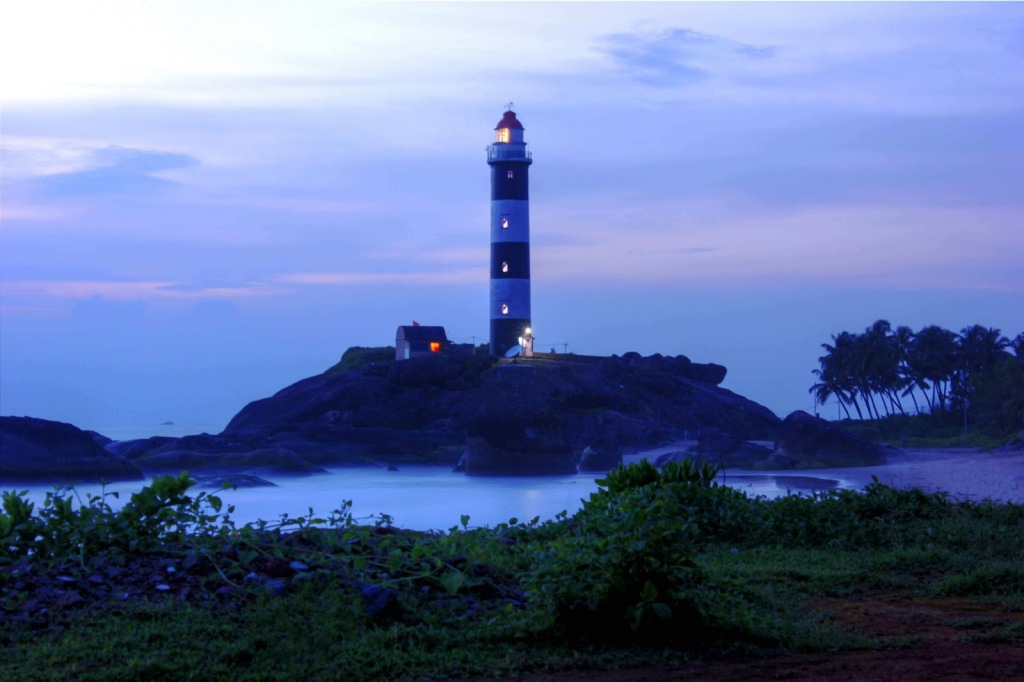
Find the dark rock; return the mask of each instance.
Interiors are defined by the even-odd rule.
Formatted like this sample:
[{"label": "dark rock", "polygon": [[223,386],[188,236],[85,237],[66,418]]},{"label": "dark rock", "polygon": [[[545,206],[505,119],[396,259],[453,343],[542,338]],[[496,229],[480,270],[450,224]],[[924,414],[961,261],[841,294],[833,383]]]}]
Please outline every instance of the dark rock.
[{"label": "dark rock", "polygon": [[686,449],[682,450],[678,450],[665,453],[657,457],[654,462],[654,465],[660,468],[671,462],[677,462],[682,461],[685,459],[698,460],[699,458],[692,449]]},{"label": "dark rock", "polygon": [[487,413],[473,418],[467,426],[466,433],[465,463],[466,473],[470,475],[530,475],[573,474],[577,472],[576,462],[565,434],[564,424],[557,416],[547,412],[534,411],[510,413]]},{"label": "dark rock", "polygon": [[254,475],[241,473],[231,473],[218,476],[197,476],[196,481],[200,487],[222,489],[225,485],[239,488],[268,487],[276,487],[275,483]]},{"label": "dark rock", "polygon": [[712,363],[702,364],[692,363],[687,374],[688,378],[695,381],[699,381],[717,386],[723,382],[727,373],[727,368],[723,366]]},{"label": "dark rock", "polygon": [[289,450],[276,448],[233,453],[212,453],[174,450],[142,457],[135,461],[141,469],[148,474],[171,473],[182,470],[195,471],[220,471],[242,469],[278,474],[295,475],[326,473],[324,469],[308,462]]},{"label": "dark rock", "polygon": [[701,434],[698,439],[698,443],[694,451],[695,459],[716,464],[722,468],[749,468],[758,466],[768,459],[772,452],[769,448],[737,438],[730,434],[717,431],[709,431]]},{"label": "dark rock", "polygon": [[101,443],[104,437],[81,430],[70,424],[28,417],[0,417],[0,481],[35,481],[55,483],[89,482],[127,480],[142,480],[144,476],[140,470],[130,462],[106,451]]},{"label": "dark rock", "polygon": [[387,614],[395,608],[397,593],[393,590],[378,585],[366,584],[359,584],[359,588],[365,603],[365,610],[368,616],[373,619],[378,619]]},{"label": "dark rock", "polygon": [[621,451],[612,452],[604,451],[596,451],[588,446],[583,451],[580,457],[578,468],[579,472],[601,472],[613,469],[622,463],[622,455]]},{"label": "dark rock", "polygon": [[724,376],[724,368],[692,363],[686,356],[645,358],[632,352],[620,359],[565,355],[552,359],[502,361],[466,355],[428,356],[357,370],[320,375],[300,381],[268,398],[250,403],[232,419],[223,433],[201,447],[170,446],[178,450],[206,451],[224,439],[252,448],[285,448],[314,464],[443,464],[476,472],[573,471],[574,457],[587,448],[612,455],[627,449],[651,448],[684,438],[684,433],[713,429],[740,439],[774,439],[780,420],[766,408],[713,384]]},{"label": "dark rock", "polygon": [[826,468],[867,466],[884,464],[886,460],[882,447],[852,434],[836,425],[802,411],[796,411],[786,417],[781,426],[771,461],[767,465],[771,468]]},{"label": "dark rock", "polygon": [[177,442],[177,438],[162,436],[155,436],[147,438],[122,441],[112,441],[105,445],[105,449],[109,452],[118,456],[131,460],[138,458],[170,443]]}]

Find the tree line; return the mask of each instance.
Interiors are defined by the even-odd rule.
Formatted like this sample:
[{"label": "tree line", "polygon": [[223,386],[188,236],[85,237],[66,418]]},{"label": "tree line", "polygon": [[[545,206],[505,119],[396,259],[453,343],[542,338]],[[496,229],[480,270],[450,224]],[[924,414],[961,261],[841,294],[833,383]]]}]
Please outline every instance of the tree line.
[{"label": "tree line", "polygon": [[847,418],[852,418],[851,408],[858,419],[876,419],[909,412],[946,416],[970,414],[975,424],[1015,430],[1024,428],[1024,332],[1009,340],[997,329],[976,325],[963,328],[958,334],[934,325],[926,326],[916,332],[906,326],[892,327],[887,320],[878,320],[860,333],[842,332],[831,337],[832,343],[821,344],[825,354],[819,358],[820,367],[812,371],[817,380],[808,391],[814,395],[816,406],[836,397]]}]

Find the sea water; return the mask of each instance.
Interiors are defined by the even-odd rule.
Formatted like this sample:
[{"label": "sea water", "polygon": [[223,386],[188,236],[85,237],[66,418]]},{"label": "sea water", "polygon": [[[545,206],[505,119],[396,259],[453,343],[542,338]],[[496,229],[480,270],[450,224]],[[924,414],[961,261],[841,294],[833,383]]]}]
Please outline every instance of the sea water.
[{"label": "sea water", "polygon": [[[468,527],[493,526],[511,521],[552,520],[563,511],[572,516],[598,487],[597,480],[604,474],[582,473],[568,476],[520,477],[474,477],[452,472],[449,468],[433,466],[408,466],[396,471],[375,467],[329,469],[327,473],[300,477],[269,477],[276,486],[238,489],[194,488],[192,492],[203,491],[217,494],[226,505],[234,505],[233,519],[238,525],[259,520],[275,522],[285,516],[296,518],[311,513],[322,518],[343,507],[345,501],[350,501],[353,516],[370,524],[387,514],[397,527],[421,530],[445,530],[462,526],[462,516],[468,516]],[[827,472],[815,472],[815,476],[731,474],[727,471],[720,481],[752,496],[761,495],[774,498],[787,493],[853,487],[849,482],[828,477]],[[120,498],[107,498],[115,509],[126,503],[131,494],[147,485],[148,481],[77,485],[74,492],[83,500],[90,494],[117,492]],[[55,490],[53,485],[18,485],[0,481],[0,490],[27,490],[29,499],[41,506],[47,493]]]}]

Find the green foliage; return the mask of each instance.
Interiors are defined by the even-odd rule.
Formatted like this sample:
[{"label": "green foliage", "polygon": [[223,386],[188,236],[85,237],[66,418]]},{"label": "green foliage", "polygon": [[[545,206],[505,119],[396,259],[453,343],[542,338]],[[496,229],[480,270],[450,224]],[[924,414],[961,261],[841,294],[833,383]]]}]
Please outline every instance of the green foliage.
[{"label": "green foliage", "polygon": [[182,541],[191,534],[203,534],[215,529],[223,534],[228,527],[216,524],[222,505],[220,498],[205,492],[190,497],[184,493],[195,483],[185,471],[178,476],[161,476],[133,496],[121,510],[114,511],[108,501],[110,497],[117,498],[119,493],[88,494],[84,502],[72,488],[58,488],[47,494],[41,509],[33,516],[33,505],[24,498],[25,493],[3,492],[3,511],[0,515],[0,563],[18,556],[34,555],[41,558],[56,558],[76,557],[83,568],[95,555],[156,549],[171,541]]},{"label": "green foliage", "polygon": [[365,347],[355,346],[347,349],[337,363],[325,371],[324,374],[332,374],[366,368],[372,365],[389,363],[395,361],[395,348],[390,346],[386,347]]},{"label": "green foliage", "polygon": [[681,461],[669,462],[659,470],[646,459],[629,465],[621,464],[607,473],[606,477],[597,481],[598,486],[613,495],[632,489],[653,485],[660,487],[673,483],[685,483],[708,487],[711,486],[718,472],[717,466],[706,462],[697,464],[687,458]]},{"label": "green foliage", "polygon": [[640,635],[682,633],[700,622],[689,590],[702,585],[702,577],[694,561],[693,542],[697,530],[685,519],[680,517],[674,496],[665,488],[643,486],[629,489],[617,495],[595,494],[574,519],[567,534],[539,549],[528,582],[532,597],[550,613],[557,628],[571,638],[585,638],[606,641],[627,639]]},{"label": "green foliage", "polygon": [[[158,478],[115,512],[108,492],[81,500],[73,490],[57,489],[37,508],[20,493],[4,493],[0,515],[0,655],[11,678],[119,679],[229,676],[234,679],[436,679],[471,676],[511,677],[548,670],[673,661],[718,650],[751,655],[768,649],[828,651],[870,644],[864,637],[844,634],[829,623],[820,598],[895,592],[990,600],[1018,609],[1024,602],[1024,506],[955,501],[946,495],[897,490],[875,483],[862,492],[842,491],[769,499],[752,497],[715,483],[715,468],[682,461],[659,470],[645,463],[612,470],[576,515],[473,529],[467,515],[445,533],[401,531],[385,516],[353,519],[348,502],[324,517],[313,514],[236,527],[216,495],[191,494],[188,474]],[[9,617],[37,597],[26,585],[46,573],[80,581],[103,567],[133,565],[142,557],[187,556],[204,563],[210,575],[187,601],[124,602],[119,599],[76,615],[56,608],[41,621],[21,623]],[[306,567],[273,595],[252,579],[270,564],[295,561]],[[970,627],[980,641],[1014,641],[1020,626],[994,624]],[[367,609],[366,589],[388,592],[391,603],[379,612]],[[227,601],[211,595],[226,585],[237,596]]]}]

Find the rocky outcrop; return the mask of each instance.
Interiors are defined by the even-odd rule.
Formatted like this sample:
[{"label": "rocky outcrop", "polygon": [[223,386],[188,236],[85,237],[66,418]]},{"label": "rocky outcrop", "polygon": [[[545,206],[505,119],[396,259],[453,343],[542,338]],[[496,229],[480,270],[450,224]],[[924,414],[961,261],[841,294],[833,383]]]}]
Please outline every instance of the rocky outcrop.
[{"label": "rocky outcrop", "polygon": [[35,481],[58,483],[93,482],[144,479],[143,473],[131,462],[104,449],[103,444],[111,440],[92,432],[84,431],[70,424],[28,417],[0,417],[0,482]]},{"label": "rocky outcrop", "polygon": [[835,424],[810,415],[802,411],[795,411],[782,422],[772,455],[763,468],[784,469],[835,468],[878,465],[887,462],[881,446],[854,435]]},{"label": "rocky outcrop", "polygon": [[241,488],[268,487],[276,487],[276,484],[260,477],[250,474],[231,473],[227,474],[210,476],[202,476],[194,477],[198,486],[203,488],[222,489],[226,487]]},{"label": "rocky outcrop", "polygon": [[693,363],[686,355],[670,356],[663,356],[658,353],[645,357],[635,352],[627,352],[620,358],[612,355],[612,359],[619,360],[628,366],[650,371],[665,372],[691,380],[706,383],[717,386],[723,382],[727,373],[727,367],[713,363]]},{"label": "rocky outcrop", "polygon": [[147,475],[175,473],[185,470],[204,473],[228,471],[285,475],[300,475],[325,472],[322,468],[288,448],[265,442],[247,442],[231,437],[206,433],[178,438],[168,438],[160,437],[112,443],[107,446],[107,451],[127,453],[127,457]]},{"label": "rocky outcrop", "polygon": [[540,475],[575,474],[577,470],[576,459],[567,440],[563,424],[554,416],[540,411],[524,411],[511,414],[481,414],[470,420],[466,428],[466,445],[463,463],[465,473],[471,475]]},{"label": "rocky outcrop", "polygon": [[712,464],[724,469],[754,469],[766,467],[772,455],[772,450],[760,444],[740,439],[730,434],[713,431],[701,434],[696,445],[660,456],[654,463],[659,467],[670,461],[678,461],[685,459]]},{"label": "rocky outcrop", "polygon": [[[638,357],[577,359],[569,355],[512,361],[472,356],[438,355],[307,378],[268,398],[251,403],[233,418],[221,437],[266,447],[287,447],[308,461],[331,465],[366,462],[455,464],[461,457],[469,473],[538,471],[565,473],[586,449],[619,458],[624,450],[652,447],[683,438],[686,432],[710,428],[743,439],[773,439],[780,420],[767,409],[710,382],[691,379],[694,364],[684,358]],[[725,376],[723,368],[709,379]]]},{"label": "rocky outcrop", "polygon": [[615,468],[621,464],[623,460],[621,452],[598,451],[588,446],[586,446],[580,456],[578,467],[578,471],[583,472],[605,472]]},{"label": "rocky outcrop", "polygon": [[715,385],[725,377],[725,367],[693,363],[683,356],[645,358],[631,352],[619,358],[560,355],[510,361],[472,355],[440,354],[396,362],[373,364],[349,371],[334,370],[300,381],[267,398],[250,403],[236,415],[220,435],[201,434],[177,439],[158,438],[107,443],[105,456],[117,461],[129,460],[147,475],[187,470],[209,475],[228,471],[255,474],[296,474],[320,472],[322,466],[432,464],[453,465],[460,461],[470,474],[560,474],[573,472],[584,452],[583,467],[599,471],[620,460],[624,451],[649,448],[684,439],[687,433],[710,429],[740,440],[773,439],[780,420],[764,407]]}]

